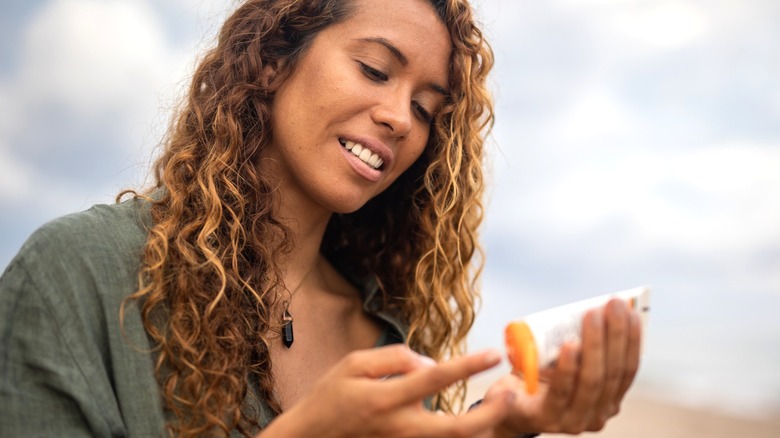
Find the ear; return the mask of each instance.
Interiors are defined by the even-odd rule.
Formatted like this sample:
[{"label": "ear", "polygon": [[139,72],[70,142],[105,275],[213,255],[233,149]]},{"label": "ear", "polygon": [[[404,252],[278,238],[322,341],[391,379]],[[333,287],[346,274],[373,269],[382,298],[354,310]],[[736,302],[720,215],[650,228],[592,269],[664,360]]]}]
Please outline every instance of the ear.
[{"label": "ear", "polygon": [[282,61],[278,60],[273,64],[266,64],[263,68],[261,74],[260,80],[260,84],[264,87],[269,87],[271,83],[275,80],[280,70],[281,62]]}]

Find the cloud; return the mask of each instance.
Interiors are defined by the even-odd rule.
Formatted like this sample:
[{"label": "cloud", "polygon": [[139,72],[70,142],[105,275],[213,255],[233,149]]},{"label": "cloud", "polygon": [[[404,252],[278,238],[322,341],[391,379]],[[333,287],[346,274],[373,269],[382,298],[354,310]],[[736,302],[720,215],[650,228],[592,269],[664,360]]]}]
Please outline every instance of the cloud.
[{"label": "cloud", "polygon": [[24,91],[27,102],[34,104],[53,100],[67,102],[69,109],[85,116],[90,116],[120,105],[130,110],[142,105],[146,95],[139,95],[138,90],[155,89],[164,81],[165,70],[172,64],[165,36],[160,23],[144,2],[125,0],[107,2],[95,0],[58,0],[50,3],[34,18],[24,37],[25,50],[16,82]]},{"label": "cloud", "polygon": [[110,202],[121,188],[142,185],[153,148],[161,137],[166,124],[167,110],[178,94],[178,88],[188,73],[196,41],[174,43],[167,24],[161,20],[158,8],[168,3],[133,0],[53,0],[38,2],[14,29],[13,36],[21,49],[7,60],[0,73],[0,200],[4,211],[13,211],[15,216],[2,218],[4,228],[9,229],[0,252],[0,265],[4,263],[33,229],[56,216],[83,209],[96,202]]},{"label": "cloud", "polygon": [[612,26],[625,36],[635,39],[640,43],[666,50],[679,48],[691,43],[698,39],[702,38],[709,29],[707,17],[701,9],[689,3],[684,3],[677,1],[668,1],[666,2],[654,2],[647,4],[643,7],[633,7],[627,10],[617,12],[612,19]]},{"label": "cloud", "polygon": [[567,146],[585,143],[594,144],[601,142],[606,138],[613,138],[620,135],[630,135],[643,125],[632,113],[632,108],[627,105],[615,96],[610,90],[599,87],[598,81],[577,95],[571,97],[567,106],[562,108],[559,114],[555,117],[551,118],[547,124],[541,128],[547,135],[547,141],[556,144],[561,149],[571,152]]},{"label": "cloud", "polygon": [[[13,116],[0,125],[0,143],[4,144],[4,164],[17,170],[0,174],[3,199],[27,197],[32,193],[50,193],[52,187],[72,192],[76,205],[81,205],[87,192],[105,199],[121,185],[135,183],[145,171],[151,148],[162,134],[165,113],[161,108],[172,103],[177,81],[181,82],[190,54],[170,44],[164,25],[147,3],[141,1],[55,0],[41,6],[26,27],[20,40],[23,50],[12,68],[4,75],[0,90],[4,103],[0,107],[0,113]],[[61,199],[54,205],[69,204]]]},{"label": "cloud", "polygon": [[[780,164],[780,127],[775,99],[767,90],[777,90],[780,56],[766,52],[767,37],[777,32],[772,19],[778,10],[767,2],[637,1],[564,1],[539,3],[498,1],[484,5],[483,15],[495,18],[499,54],[509,58],[498,67],[495,82],[499,85],[496,136],[499,152],[495,159],[495,184],[488,218],[499,233],[522,238],[542,235],[553,243],[611,229],[622,237],[616,243],[621,250],[675,249],[696,254],[719,251],[745,254],[778,245],[778,200],[780,181],[774,169]],[[658,39],[654,43],[627,38],[625,25],[647,39]]]},{"label": "cloud", "polygon": [[489,212],[497,216],[493,224],[504,238],[542,236],[549,242],[562,243],[575,237],[610,228],[621,235],[617,250],[631,252],[640,248],[645,251],[675,249],[691,255],[705,255],[714,251],[744,254],[758,249],[780,246],[780,204],[774,201],[780,198],[780,146],[753,144],[748,141],[709,146],[705,149],[693,148],[677,151],[635,151],[612,157],[594,149],[595,156],[580,166],[548,179],[537,179],[518,192],[510,174],[500,176],[506,189],[498,187]]},{"label": "cloud", "polygon": [[17,201],[26,198],[32,194],[33,180],[34,171],[27,163],[21,162],[12,155],[7,145],[0,144],[0,200],[5,202],[12,201]]}]

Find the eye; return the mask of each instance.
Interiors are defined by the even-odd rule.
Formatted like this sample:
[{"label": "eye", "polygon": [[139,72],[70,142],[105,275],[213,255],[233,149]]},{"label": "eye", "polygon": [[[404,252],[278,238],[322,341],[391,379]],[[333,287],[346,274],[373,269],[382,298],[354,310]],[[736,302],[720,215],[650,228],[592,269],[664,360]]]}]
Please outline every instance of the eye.
[{"label": "eye", "polygon": [[384,82],[388,80],[387,75],[380,71],[361,62],[359,64],[361,69],[366,76],[371,80]]},{"label": "eye", "polygon": [[433,120],[433,117],[431,113],[427,110],[420,104],[414,101],[413,105],[418,113],[419,117],[429,124],[432,124]]}]

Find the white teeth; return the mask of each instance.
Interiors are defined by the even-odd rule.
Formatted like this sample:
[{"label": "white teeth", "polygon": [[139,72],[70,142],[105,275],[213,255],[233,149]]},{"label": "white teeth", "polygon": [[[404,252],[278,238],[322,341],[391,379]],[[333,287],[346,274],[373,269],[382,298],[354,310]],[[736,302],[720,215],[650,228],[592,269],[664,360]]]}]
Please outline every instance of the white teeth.
[{"label": "white teeth", "polygon": [[346,140],[344,143],[344,147],[367,164],[375,169],[377,169],[383,165],[383,161],[377,154],[373,153],[370,149],[366,148],[360,144],[352,141]]}]

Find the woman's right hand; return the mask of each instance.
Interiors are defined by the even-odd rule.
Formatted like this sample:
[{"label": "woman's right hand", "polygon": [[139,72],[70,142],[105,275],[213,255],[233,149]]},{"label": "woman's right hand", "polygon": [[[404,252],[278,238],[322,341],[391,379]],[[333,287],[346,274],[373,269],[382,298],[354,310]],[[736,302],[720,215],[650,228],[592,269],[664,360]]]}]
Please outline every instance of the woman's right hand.
[{"label": "woman's right hand", "polygon": [[483,403],[480,408],[459,416],[438,414],[424,409],[423,400],[454,383],[497,365],[502,358],[497,351],[489,351],[465,356],[437,364],[431,359],[418,355],[402,344],[374,349],[358,351],[348,354],[325,375],[300,402],[272,422],[259,437],[297,437],[301,436],[338,437],[368,436],[373,437],[470,437],[486,434],[503,420],[515,396],[510,391]]}]

